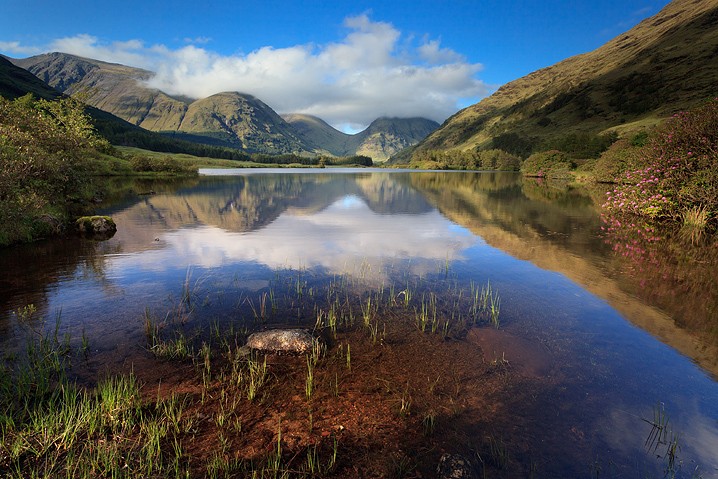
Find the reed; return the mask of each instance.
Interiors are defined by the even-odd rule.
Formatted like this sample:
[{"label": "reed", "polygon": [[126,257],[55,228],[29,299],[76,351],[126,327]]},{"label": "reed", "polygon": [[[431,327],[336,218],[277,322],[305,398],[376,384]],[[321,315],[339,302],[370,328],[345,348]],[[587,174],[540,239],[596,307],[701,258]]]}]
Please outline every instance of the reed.
[{"label": "reed", "polygon": [[315,365],[308,355],[306,359],[307,367],[307,374],[305,384],[305,394],[307,399],[310,400],[312,397],[314,390],[314,369]]},{"label": "reed", "polygon": [[436,413],[432,410],[425,415],[422,421],[423,430],[424,436],[431,436],[434,434],[436,426]]}]

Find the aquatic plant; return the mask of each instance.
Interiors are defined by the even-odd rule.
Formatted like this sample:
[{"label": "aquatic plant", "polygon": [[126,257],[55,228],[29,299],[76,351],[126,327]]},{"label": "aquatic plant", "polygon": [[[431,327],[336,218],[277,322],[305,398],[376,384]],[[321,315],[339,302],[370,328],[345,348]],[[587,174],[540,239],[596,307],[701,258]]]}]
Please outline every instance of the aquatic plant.
[{"label": "aquatic plant", "polygon": [[311,399],[314,391],[314,367],[315,365],[308,355],[306,359],[307,367],[307,374],[305,384],[305,394],[307,399]]}]

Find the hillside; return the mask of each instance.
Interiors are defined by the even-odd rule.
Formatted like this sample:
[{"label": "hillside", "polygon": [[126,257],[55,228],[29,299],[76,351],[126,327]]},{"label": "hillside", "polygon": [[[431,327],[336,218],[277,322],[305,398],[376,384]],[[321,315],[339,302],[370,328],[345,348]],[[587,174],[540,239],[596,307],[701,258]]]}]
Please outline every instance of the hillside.
[{"label": "hillside", "polygon": [[236,93],[222,93],[196,101],[184,98],[174,98],[159,90],[146,87],[143,82],[154,74],[146,70],[84,58],[62,53],[51,53],[18,60],[12,59],[13,63],[27,70],[56,89],[68,95],[80,95],[86,103],[116,116],[147,130],[173,135],[178,138],[213,145],[240,148],[248,152],[277,153],[313,153],[313,149],[294,136],[289,127],[271,108],[253,96]]},{"label": "hillside", "polygon": [[525,156],[532,151],[572,134],[595,135],[611,131],[621,134],[636,131],[659,122],[677,111],[686,109],[718,93],[718,0],[675,0],[658,13],[594,51],[573,57],[506,84],[488,98],[455,114],[403,159],[415,158],[425,151],[455,149],[464,150],[498,148]]},{"label": "hillside", "polygon": [[374,121],[364,130],[353,135],[348,134],[338,131],[319,118],[310,115],[294,114],[283,115],[283,117],[294,129],[298,135],[307,142],[338,156],[362,155],[371,157],[376,161],[384,161],[401,150],[416,144],[439,127],[439,123],[423,118],[380,118]]},{"label": "hillside", "polygon": [[31,93],[37,97],[49,100],[57,99],[62,94],[41,81],[35,76],[29,72],[16,66],[3,56],[0,55],[0,96],[10,99],[13,99]]},{"label": "hillside", "polygon": [[[160,152],[179,153],[184,153],[192,155],[235,160],[246,160],[249,156],[237,150],[195,143],[167,137],[141,128],[98,108],[86,106],[85,111],[91,117],[95,127],[100,134],[115,145],[140,147],[146,149]],[[50,100],[58,99],[65,96],[29,72],[15,65],[4,57],[0,56],[0,96],[9,99],[14,99],[32,93],[35,97]]]}]

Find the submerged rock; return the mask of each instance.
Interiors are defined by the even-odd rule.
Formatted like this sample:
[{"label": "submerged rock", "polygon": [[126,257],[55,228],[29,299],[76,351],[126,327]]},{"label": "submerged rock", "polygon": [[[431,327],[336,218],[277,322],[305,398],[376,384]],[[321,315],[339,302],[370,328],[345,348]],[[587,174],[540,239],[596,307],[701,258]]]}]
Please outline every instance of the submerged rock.
[{"label": "submerged rock", "polygon": [[476,476],[473,473],[473,469],[469,461],[460,455],[456,454],[443,454],[440,459],[437,468],[437,474],[439,479],[472,479]]},{"label": "submerged rock", "polygon": [[98,239],[107,239],[113,236],[117,229],[115,222],[109,216],[86,216],[76,219],[76,226],[79,232],[83,235],[92,237]]},{"label": "submerged rock", "polygon": [[250,349],[271,352],[294,353],[302,354],[311,351],[316,341],[316,339],[308,332],[304,330],[292,329],[278,329],[254,333],[250,335],[247,341],[247,345]]}]

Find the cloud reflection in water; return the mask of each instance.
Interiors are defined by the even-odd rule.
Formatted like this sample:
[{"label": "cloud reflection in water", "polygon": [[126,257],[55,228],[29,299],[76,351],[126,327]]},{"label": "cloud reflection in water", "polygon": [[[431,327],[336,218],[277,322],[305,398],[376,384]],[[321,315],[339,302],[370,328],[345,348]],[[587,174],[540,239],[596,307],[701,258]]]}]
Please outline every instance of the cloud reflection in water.
[{"label": "cloud reflection in water", "polygon": [[272,269],[291,267],[323,268],[329,273],[341,273],[354,263],[363,262],[379,267],[393,260],[411,259],[415,273],[435,271],[435,261],[462,259],[462,251],[482,241],[466,230],[449,221],[436,211],[420,214],[381,215],[373,212],[361,198],[351,195],[340,199],[318,213],[309,215],[297,215],[288,210],[267,226],[251,232],[239,233],[230,232],[214,226],[200,226],[171,231],[159,237],[165,248],[144,252],[141,260],[144,268],[155,271],[190,265],[212,268],[240,262],[250,262],[262,264]]}]

